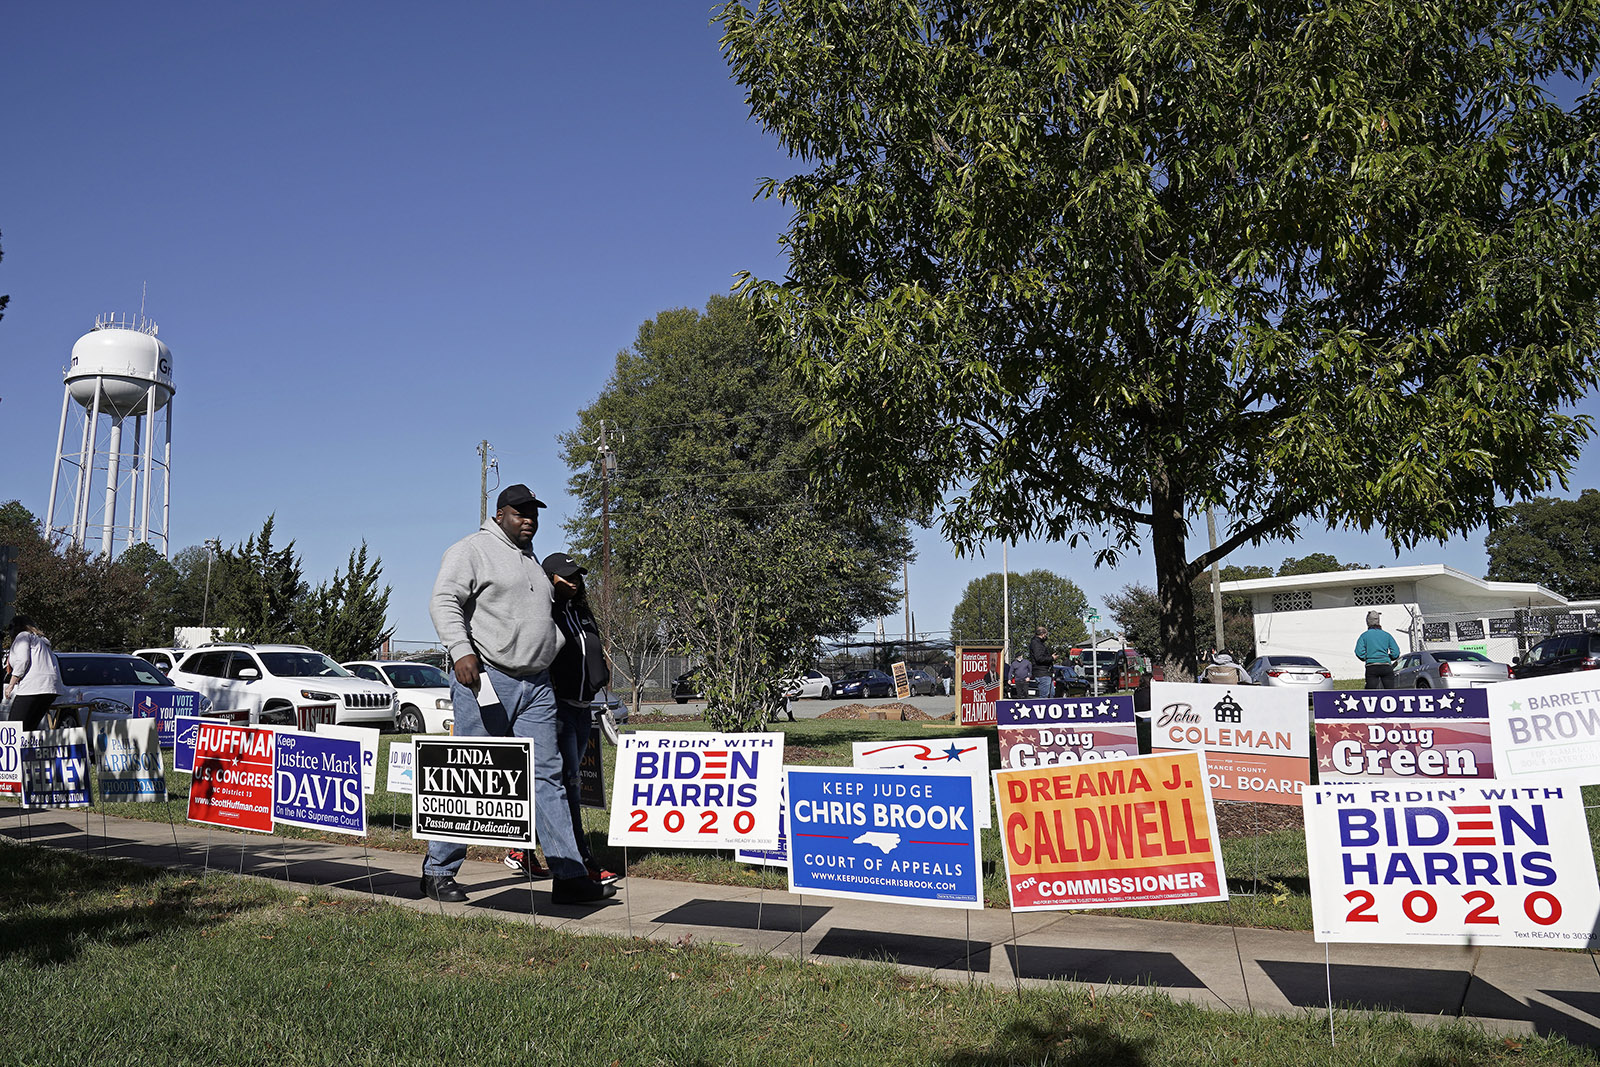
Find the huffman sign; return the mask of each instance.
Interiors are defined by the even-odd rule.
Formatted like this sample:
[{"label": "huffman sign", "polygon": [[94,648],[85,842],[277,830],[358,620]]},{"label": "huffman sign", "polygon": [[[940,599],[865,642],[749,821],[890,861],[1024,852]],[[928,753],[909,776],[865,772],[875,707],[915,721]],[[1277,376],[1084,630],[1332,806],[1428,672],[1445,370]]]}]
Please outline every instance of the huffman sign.
[{"label": "huffman sign", "polygon": [[414,837],[468,844],[532,846],[534,831],[534,803],[531,741],[512,738],[418,738],[414,742]]}]

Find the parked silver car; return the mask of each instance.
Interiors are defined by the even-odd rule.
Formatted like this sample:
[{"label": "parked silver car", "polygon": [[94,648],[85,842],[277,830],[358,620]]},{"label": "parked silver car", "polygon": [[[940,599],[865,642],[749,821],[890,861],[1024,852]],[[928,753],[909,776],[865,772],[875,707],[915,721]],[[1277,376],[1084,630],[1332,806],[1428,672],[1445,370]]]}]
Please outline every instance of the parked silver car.
[{"label": "parked silver car", "polygon": [[1246,671],[1255,685],[1302,688],[1309,691],[1332,690],[1334,686],[1331,671],[1312,657],[1300,655],[1269,655],[1259,657],[1250,664]]},{"label": "parked silver car", "polygon": [[1492,661],[1481,653],[1455,649],[1436,649],[1409,653],[1402,656],[1395,668],[1395,685],[1400,688],[1474,688],[1505,681],[1512,675],[1509,664]]}]

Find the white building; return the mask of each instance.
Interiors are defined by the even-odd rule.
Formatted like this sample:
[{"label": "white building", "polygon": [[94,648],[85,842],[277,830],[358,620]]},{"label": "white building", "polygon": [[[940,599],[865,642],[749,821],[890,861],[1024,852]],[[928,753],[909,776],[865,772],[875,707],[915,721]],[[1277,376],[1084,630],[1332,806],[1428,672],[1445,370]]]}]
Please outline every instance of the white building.
[{"label": "white building", "polygon": [[1441,563],[1253,579],[1222,583],[1222,592],[1248,595],[1252,601],[1257,655],[1282,654],[1309,655],[1319,660],[1338,679],[1362,678],[1365,668],[1352,652],[1370,611],[1379,611],[1383,628],[1394,635],[1403,652],[1434,647],[1476,649],[1496,661],[1508,662],[1531,643],[1549,632],[1581,629],[1594,624],[1597,601],[1574,602],[1537,583],[1485,581]]}]

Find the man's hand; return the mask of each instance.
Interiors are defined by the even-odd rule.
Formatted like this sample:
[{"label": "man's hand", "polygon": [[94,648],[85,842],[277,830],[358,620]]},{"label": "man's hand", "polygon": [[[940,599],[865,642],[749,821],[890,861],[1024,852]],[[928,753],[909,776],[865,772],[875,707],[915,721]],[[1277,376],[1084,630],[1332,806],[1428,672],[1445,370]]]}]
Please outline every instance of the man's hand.
[{"label": "man's hand", "polygon": [[461,684],[471,690],[476,691],[480,679],[481,669],[478,657],[474,654],[468,654],[454,662],[454,672],[457,679]]}]

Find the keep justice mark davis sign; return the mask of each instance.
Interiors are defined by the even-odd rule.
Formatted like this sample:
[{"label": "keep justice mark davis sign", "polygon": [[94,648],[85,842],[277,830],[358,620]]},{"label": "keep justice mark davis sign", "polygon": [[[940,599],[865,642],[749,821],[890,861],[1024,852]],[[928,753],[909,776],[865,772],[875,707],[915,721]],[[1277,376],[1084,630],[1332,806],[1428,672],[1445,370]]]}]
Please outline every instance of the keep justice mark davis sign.
[{"label": "keep justice mark davis sign", "polygon": [[468,844],[532,845],[534,832],[534,802],[531,741],[511,738],[487,738],[425,739],[414,739],[414,837]]}]

